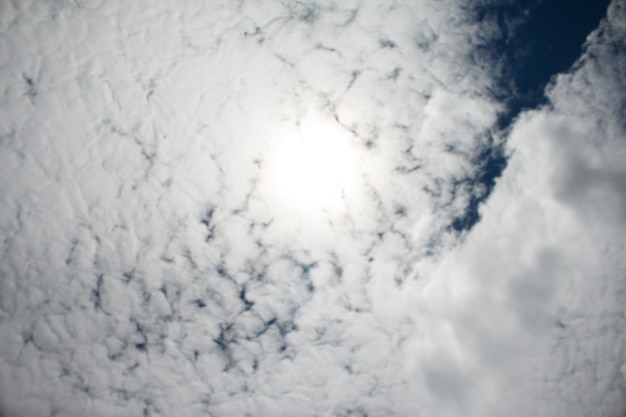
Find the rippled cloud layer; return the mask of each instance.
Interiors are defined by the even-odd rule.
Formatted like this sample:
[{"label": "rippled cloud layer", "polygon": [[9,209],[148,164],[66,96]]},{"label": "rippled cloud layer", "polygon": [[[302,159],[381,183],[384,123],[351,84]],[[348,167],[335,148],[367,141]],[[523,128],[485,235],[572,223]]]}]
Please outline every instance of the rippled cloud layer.
[{"label": "rippled cloud layer", "polygon": [[269,0],[229,2],[0,2],[0,233],[0,416],[91,415],[206,416],[621,416],[626,402],[625,314],[626,158],[625,128],[626,4],[615,0],[597,29],[590,34],[575,65],[550,81],[542,104],[511,119],[512,99],[502,77],[511,73],[490,47],[515,33],[525,16],[487,19],[484,12],[516,4],[484,1],[470,9],[463,1],[388,2],[383,0],[298,2]]}]

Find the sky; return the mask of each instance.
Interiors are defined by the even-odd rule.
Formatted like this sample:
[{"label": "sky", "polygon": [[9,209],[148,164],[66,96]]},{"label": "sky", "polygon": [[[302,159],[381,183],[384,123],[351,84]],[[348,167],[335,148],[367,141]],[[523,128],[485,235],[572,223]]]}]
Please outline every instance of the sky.
[{"label": "sky", "polygon": [[482,0],[207,1],[0,0],[0,417],[95,416],[454,417],[458,416],[625,417],[626,407],[626,1]]}]

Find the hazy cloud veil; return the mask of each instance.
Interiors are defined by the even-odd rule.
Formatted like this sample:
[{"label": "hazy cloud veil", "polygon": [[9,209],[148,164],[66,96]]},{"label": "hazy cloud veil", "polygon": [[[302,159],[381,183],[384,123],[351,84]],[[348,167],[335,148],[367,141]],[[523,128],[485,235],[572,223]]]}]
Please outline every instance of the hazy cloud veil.
[{"label": "hazy cloud veil", "polygon": [[513,35],[524,18],[478,19],[477,9],[505,7],[516,2],[414,1],[292,1],[130,2],[78,1],[0,1],[0,405],[0,416],[464,416],[624,416],[626,400],[625,314],[626,240],[626,2],[613,0],[601,25],[588,36],[581,56],[567,73],[556,75],[546,89],[547,102],[503,124],[508,108],[503,96],[503,61],[488,48],[494,40]]}]

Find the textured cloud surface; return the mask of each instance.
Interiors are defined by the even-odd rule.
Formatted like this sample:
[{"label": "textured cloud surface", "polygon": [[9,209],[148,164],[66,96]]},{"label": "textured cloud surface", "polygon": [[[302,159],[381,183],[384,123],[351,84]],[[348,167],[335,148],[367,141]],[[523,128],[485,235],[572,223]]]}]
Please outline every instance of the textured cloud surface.
[{"label": "textured cloud surface", "polygon": [[[502,130],[501,68],[485,46],[502,37],[503,23],[481,18],[462,1],[391,2],[387,1],[299,2],[269,0],[230,2],[27,2],[0,1],[0,231],[0,416],[90,415],[206,416],[623,416],[626,402],[625,312],[626,245],[626,4],[615,0],[573,67],[548,84],[545,105],[522,113],[511,125]],[[505,21],[512,33],[519,21]]]}]

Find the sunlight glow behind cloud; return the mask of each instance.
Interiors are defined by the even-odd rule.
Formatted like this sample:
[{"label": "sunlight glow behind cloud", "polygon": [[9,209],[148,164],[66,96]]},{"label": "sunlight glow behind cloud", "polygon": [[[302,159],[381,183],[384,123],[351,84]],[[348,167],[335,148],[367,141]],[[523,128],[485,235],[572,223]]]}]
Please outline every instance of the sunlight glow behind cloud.
[{"label": "sunlight glow behind cloud", "polygon": [[[0,416],[99,416],[446,417],[619,417],[626,402],[626,241],[626,124],[626,0],[613,0],[602,22],[593,19],[579,60],[569,71],[524,88],[517,80],[523,47],[543,43],[542,52],[561,45],[546,42],[543,29],[520,41],[521,25],[533,22],[540,9],[515,1],[257,0],[199,2],[53,1],[0,1],[0,331]],[[553,17],[545,23],[553,30],[570,30],[572,21]],[[544,91],[545,103],[524,98],[528,91]],[[528,2],[554,5],[557,0]]]},{"label": "sunlight glow behind cloud", "polygon": [[357,163],[355,151],[350,149],[348,136],[338,125],[315,118],[307,118],[301,122],[298,129],[289,130],[277,139],[268,167],[271,197],[284,207],[296,211],[300,214],[315,213],[320,211],[334,212],[342,207],[347,197],[355,191],[357,180]]}]

